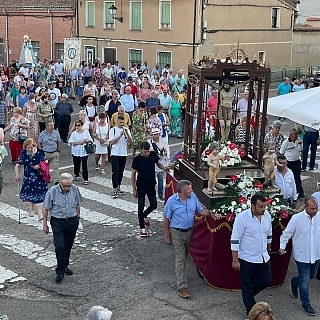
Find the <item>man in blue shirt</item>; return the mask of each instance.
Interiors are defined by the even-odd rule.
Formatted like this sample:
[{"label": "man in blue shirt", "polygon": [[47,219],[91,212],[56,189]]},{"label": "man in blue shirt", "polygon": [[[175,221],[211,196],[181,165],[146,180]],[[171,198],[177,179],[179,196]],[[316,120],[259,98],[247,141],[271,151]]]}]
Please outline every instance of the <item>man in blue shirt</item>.
[{"label": "man in blue shirt", "polygon": [[290,81],[288,77],[285,77],[282,83],[277,87],[277,91],[276,91],[278,95],[282,95],[290,93],[291,89]]},{"label": "man in blue shirt", "polygon": [[212,218],[219,219],[221,216],[203,208],[200,203],[197,197],[193,192],[191,182],[187,180],[180,180],[178,183],[178,192],[170,197],[167,202],[164,209],[164,227],[166,243],[169,244],[173,243],[176,255],[175,264],[175,270],[177,281],[178,294],[184,298],[189,298],[190,294],[187,289],[188,282],[187,281],[185,267],[193,233],[194,217],[196,213],[205,216],[211,215]]}]

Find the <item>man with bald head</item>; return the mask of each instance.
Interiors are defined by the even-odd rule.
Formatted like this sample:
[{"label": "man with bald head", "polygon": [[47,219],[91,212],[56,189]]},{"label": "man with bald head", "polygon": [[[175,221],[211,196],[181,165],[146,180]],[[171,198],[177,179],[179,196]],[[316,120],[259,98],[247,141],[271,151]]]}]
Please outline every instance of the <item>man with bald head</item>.
[{"label": "man with bald head", "polygon": [[282,255],[286,253],[285,248],[290,238],[292,238],[293,248],[293,256],[297,265],[298,272],[298,276],[291,279],[290,278],[291,294],[293,298],[297,299],[300,292],[300,298],[302,305],[302,309],[309,315],[315,315],[315,311],[311,305],[309,298],[309,281],[316,276],[320,260],[320,214],[318,211],[318,201],[312,196],[306,196],[304,204],[304,210],[297,214],[293,215],[286,228],[283,232],[280,238],[280,245],[279,254]]},{"label": "man with bald head", "polygon": [[112,127],[116,127],[118,123],[118,118],[119,116],[123,116],[124,118],[124,127],[128,128],[131,126],[131,122],[129,114],[126,111],[125,113],[125,109],[123,105],[119,105],[121,106],[118,106],[118,112],[114,113],[111,118],[111,125]]}]

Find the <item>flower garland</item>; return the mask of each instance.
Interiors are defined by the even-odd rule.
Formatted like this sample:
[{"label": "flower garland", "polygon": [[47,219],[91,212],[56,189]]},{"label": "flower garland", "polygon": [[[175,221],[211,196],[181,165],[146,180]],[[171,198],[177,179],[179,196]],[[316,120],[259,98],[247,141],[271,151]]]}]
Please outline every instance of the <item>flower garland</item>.
[{"label": "flower garland", "polygon": [[[246,176],[245,170],[243,174],[236,175],[232,175],[228,183],[228,187],[224,190],[228,196],[218,199],[210,209],[217,213],[218,213],[226,217],[227,222],[232,222],[239,213],[251,207],[251,198],[254,194],[267,195],[262,191],[263,187],[262,183],[250,177]],[[266,209],[271,216],[273,225],[277,226],[280,220],[288,217],[290,210],[286,205],[282,197],[278,195],[275,195],[271,197],[266,197],[266,201],[267,209]]]},{"label": "flower garland", "polygon": [[[236,144],[228,142],[228,144],[221,144],[220,147],[220,153],[219,151],[220,159],[220,167],[230,167],[237,166],[241,165],[242,159],[246,154],[245,150],[239,149],[238,149]],[[202,151],[201,160],[202,162],[206,167],[207,163],[207,159],[210,153],[209,147],[209,143],[203,152]]]}]

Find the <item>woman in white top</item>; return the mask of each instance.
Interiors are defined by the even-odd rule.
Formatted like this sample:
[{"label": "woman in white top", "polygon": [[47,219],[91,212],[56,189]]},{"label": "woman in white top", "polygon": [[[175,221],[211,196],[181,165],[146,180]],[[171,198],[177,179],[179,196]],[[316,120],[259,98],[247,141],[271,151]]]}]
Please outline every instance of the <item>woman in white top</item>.
[{"label": "woman in white top", "polygon": [[84,180],[84,184],[87,185],[88,183],[88,172],[87,163],[88,155],[83,146],[87,143],[92,142],[92,139],[90,135],[88,130],[83,130],[83,123],[81,120],[77,120],[75,123],[76,130],[72,133],[69,139],[68,144],[72,147],[71,151],[73,158],[74,168],[75,180],[80,181],[80,167],[82,162],[82,175]]},{"label": "woman in white top", "polygon": [[[92,133],[93,131],[93,127],[90,122],[86,120],[86,112],[85,110],[81,110],[79,113],[79,121],[80,119],[83,123],[83,129],[88,131]],[[70,131],[70,135],[76,130],[75,123],[77,122],[74,122]]]},{"label": "woman in white top", "polygon": [[93,128],[96,114],[96,109],[94,105],[93,104],[93,97],[88,97],[87,99],[87,103],[85,107],[84,106],[84,110],[86,113],[86,121],[90,121],[90,122]]},{"label": "woman in white top", "polygon": [[95,124],[93,135],[94,139],[94,142],[96,146],[95,158],[96,170],[99,170],[99,166],[98,163],[101,156],[101,174],[105,174],[104,167],[105,167],[107,152],[107,142],[109,135],[109,125],[107,121],[106,120],[106,114],[104,113],[100,113],[99,116],[99,122]]}]

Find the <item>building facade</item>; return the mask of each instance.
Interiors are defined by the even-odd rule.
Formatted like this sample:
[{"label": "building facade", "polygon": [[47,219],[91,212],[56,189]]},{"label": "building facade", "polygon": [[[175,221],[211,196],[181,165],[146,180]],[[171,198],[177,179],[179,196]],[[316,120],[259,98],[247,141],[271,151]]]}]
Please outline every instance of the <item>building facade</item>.
[{"label": "building facade", "polygon": [[294,29],[293,44],[293,60],[292,67],[308,68],[311,66],[315,68],[320,64],[319,54],[320,50],[320,44],[319,40],[320,32],[320,10],[319,1],[315,0],[301,0],[299,5],[297,6],[298,14],[296,20]]},{"label": "building facade", "polygon": [[49,2],[42,0],[28,0],[16,1],[13,5],[10,1],[0,0],[0,60],[6,64],[14,59],[19,60],[20,53],[23,42],[23,36],[28,35],[31,40],[35,54],[40,59],[56,60],[58,58],[63,58],[63,38],[74,37],[75,13],[75,2],[72,0],[53,0]]},{"label": "building facade", "polygon": [[[251,57],[255,56],[262,61],[266,61],[273,66],[291,65],[292,59],[292,40],[294,13],[294,8],[291,0],[271,0],[267,3],[257,4],[256,0],[227,0],[223,1],[211,0],[161,0],[145,1],[117,0],[113,1],[83,0],[78,2],[78,15],[77,34],[82,40],[82,58],[87,61],[96,59],[112,63],[117,60],[128,68],[133,63],[142,63],[146,60],[151,69],[158,62],[161,68],[168,62],[176,71],[187,66],[189,59],[194,58],[197,62],[205,54],[209,55],[218,52],[221,58],[225,57],[237,43]],[[108,9],[113,5],[118,8],[116,18],[120,18],[121,22],[112,17]]]}]

